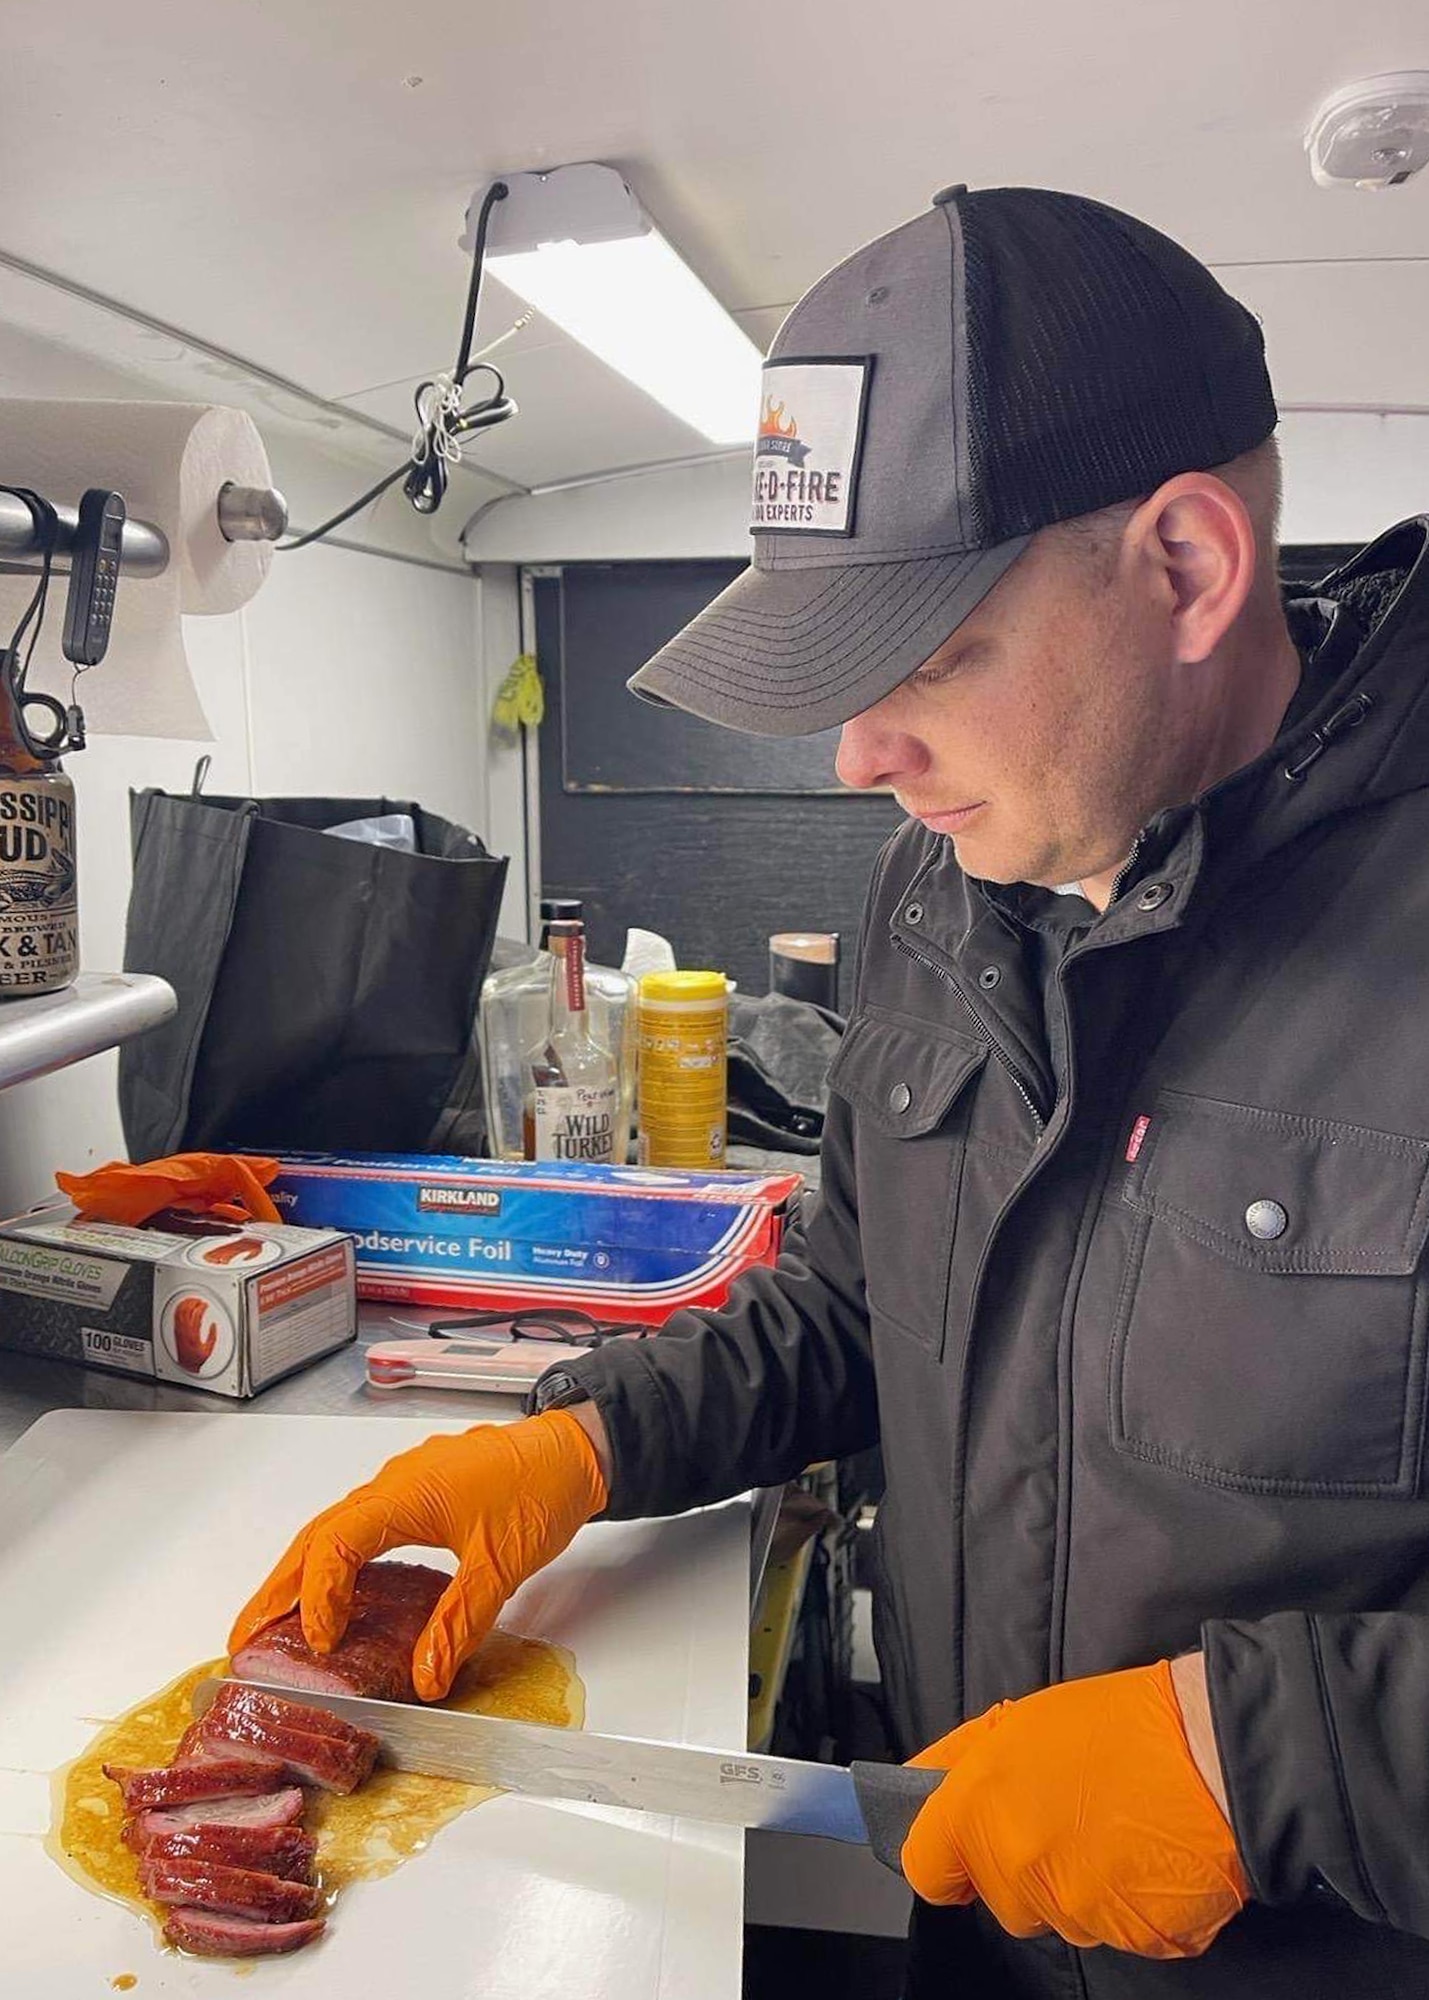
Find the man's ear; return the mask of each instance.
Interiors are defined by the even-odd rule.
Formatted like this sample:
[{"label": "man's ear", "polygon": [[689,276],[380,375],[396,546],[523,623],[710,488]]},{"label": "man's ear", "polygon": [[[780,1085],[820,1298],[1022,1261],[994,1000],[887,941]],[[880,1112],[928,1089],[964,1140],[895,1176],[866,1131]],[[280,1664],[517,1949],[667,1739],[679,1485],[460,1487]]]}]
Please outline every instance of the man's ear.
[{"label": "man's ear", "polygon": [[1175,658],[1187,664],[1202,661],[1212,653],[1239,616],[1251,592],[1258,566],[1255,532],[1243,500],[1232,488],[1209,473],[1190,473],[1169,480],[1139,508],[1127,531],[1157,571],[1165,594]]}]

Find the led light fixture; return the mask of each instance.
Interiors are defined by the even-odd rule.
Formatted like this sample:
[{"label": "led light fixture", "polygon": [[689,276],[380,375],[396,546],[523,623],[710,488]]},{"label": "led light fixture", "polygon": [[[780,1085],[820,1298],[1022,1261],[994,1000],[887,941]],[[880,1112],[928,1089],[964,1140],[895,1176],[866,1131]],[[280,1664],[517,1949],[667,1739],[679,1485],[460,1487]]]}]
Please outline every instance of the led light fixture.
[{"label": "led light fixture", "polygon": [[[761,362],[759,350],[653,226],[617,170],[597,163],[500,176],[509,193],[491,209],[485,267],[497,279],[669,411],[716,444],[738,444],[753,439],[757,419]],[[476,219],[489,183],[473,197],[462,246],[471,250]]]}]

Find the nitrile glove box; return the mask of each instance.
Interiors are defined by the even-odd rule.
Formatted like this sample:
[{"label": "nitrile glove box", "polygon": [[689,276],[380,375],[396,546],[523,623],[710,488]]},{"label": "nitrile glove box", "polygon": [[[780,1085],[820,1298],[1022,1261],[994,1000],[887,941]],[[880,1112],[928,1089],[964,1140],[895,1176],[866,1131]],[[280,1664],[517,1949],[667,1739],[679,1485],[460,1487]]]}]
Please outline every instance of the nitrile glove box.
[{"label": "nitrile glove box", "polygon": [[801,1184],[800,1176],[558,1163],[515,1163],[440,1155],[280,1154],[280,1173],[268,1190],[287,1220],[309,1227],[339,1228],[356,1238],[358,1291],[366,1299],[485,1309],[562,1304],[584,1308],[595,1317],[661,1323],[677,1309],[722,1304],[739,1272],[777,1257],[789,1203]]},{"label": "nitrile glove box", "polygon": [[54,1201],[0,1225],[0,1347],[243,1399],[356,1338],[356,1301],[351,1243],[336,1233],[252,1222],[193,1233],[78,1219],[71,1204]]}]

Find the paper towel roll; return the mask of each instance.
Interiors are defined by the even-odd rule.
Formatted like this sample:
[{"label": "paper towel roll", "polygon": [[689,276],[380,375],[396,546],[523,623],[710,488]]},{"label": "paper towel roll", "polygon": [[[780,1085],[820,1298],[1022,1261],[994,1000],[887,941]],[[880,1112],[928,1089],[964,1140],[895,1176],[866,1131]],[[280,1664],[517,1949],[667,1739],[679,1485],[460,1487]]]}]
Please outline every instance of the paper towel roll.
[{"label": "paper towel roll", "polygon": [[[246,412],[220,406],[153,402],[0,400],[0,483],[30,487],[56,504],[74,506],[87,487],[105,487],[122,493],[129,515],[161,526],[170,541],[170,563],[161,577],[120,576],[108,651],[100,665],[81,676],[79,697],[90,730],[97,732],[208,741],[212,735],[190,674],[180,616],[231,613],[249,600],[263,582],[274,553],[269,543],[225,541],[215,507],[223,483],[269,486],[271,474],[260,435]],[[60,651],[67,577],[56,574],[29,684],[68,702],[73,670]],[[35,587],[34,575],[0,575],[0,644],[7,641]]]}]

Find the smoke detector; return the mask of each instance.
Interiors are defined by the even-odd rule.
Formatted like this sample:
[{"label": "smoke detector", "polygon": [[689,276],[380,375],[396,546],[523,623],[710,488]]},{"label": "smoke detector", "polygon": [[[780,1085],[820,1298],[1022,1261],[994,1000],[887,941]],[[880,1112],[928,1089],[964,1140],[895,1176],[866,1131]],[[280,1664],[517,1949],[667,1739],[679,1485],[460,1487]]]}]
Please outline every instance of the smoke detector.
[{"label": "smoke detector", "polygon": [[1377,191],[1401,185],[1429,163],[1429,70],[1384,74],[1342,87],[1319,105],[1303,140],[1314,179],[1319,186],[1352,187]]}]

